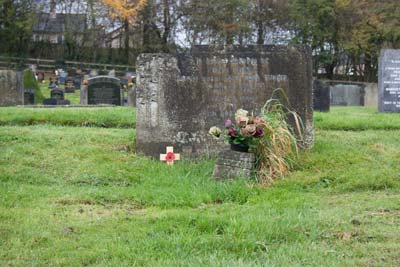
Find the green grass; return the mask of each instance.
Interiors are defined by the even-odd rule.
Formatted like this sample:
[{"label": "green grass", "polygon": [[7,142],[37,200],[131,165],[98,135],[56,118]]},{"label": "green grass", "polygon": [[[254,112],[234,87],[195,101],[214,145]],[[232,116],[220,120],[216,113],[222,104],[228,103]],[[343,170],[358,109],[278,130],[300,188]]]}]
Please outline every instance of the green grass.
[{"label": "green grass", "polygon": [[360,107],[331,107],[331,111],[327,113],[322,113],[318,112],[314,113],[314,122],[316,127],[320,129],[331,130],[346,130],[353,131],[376,130],[400,130],[400,118],[399,114],[383,113],[379,113],[376,108]]},{"label": "green grass", "polygon": [[80,108],[30,108],[18,107],[4,108],[0,107],[0,125],[29,125],[46,124],[64,126],[81,126],[94,127],[117,128],[131,128],[135,126],[136,118],[135,109],[127,107],[110,107],[88,108],[84,107]]},{"label": "green grass", "polygon": [[[216,182],[211,177],[215,160],[180,161],[174,167],[134,154],[135,131],[131,129],[76,127],[57,126],[50,123],[43,125],[24,126],[18,123],[14,126],[8,124],[0,127],[0,266],[400,266],[400,232],[400,130],[367,130],[347,131],[324,129],[317,123],[315,148],[302,155],[301,163],[289,176],[266,189],[240,179],[234,181]],[[381,117],[368,115],[367,122],[371,125],[380,125]],[[331,121],[330,114],[315,114],[321,119]],[[371,111],[354,109],[358,112],[375,114]],[[348,122],[344,117],[336,126]],[[391,114],[396,120],[400,114]]]}]

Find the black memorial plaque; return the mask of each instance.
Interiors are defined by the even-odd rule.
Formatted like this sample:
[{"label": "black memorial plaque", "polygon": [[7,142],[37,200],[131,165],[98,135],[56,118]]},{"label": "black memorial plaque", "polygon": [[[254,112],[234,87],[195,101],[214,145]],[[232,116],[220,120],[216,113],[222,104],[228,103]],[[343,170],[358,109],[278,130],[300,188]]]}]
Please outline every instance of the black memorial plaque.
[{"label": "black memorial plaque", "polygon": [[400,50],[386,49],[381,51],[381,55],[379,63],[379,112],[400,112]]},{"label": "black memorial plaque", "polygon": [[121,89],[120,80],[116,78],[105,76],[99,76],[88,79],[88,105],[106,104],[117,105],[121,105]]}]

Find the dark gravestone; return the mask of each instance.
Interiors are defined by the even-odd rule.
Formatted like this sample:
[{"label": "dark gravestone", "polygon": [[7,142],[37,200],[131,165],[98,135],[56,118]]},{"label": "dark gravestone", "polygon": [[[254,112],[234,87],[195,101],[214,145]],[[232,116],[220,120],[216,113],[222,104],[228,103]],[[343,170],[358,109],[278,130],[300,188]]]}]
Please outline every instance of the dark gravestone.
[{"label": "dark gravestone", "polygon": [[206,46],[192,48],[191,53],[177,56],[166,54],[142,54],[137,61],[136,93],[137,115],[137,151],[155,157],[167,146],[174,146],[178,153],[195,156],[208,153],[216,153],[220,149],[208,134],[209,128],[214,125],[223,128],[224,121],[228,118],[233,119],[237,109],[242,108],[258,114],[265,103],[269,99],[276,88],[283,88],[288,96],[292,108],[297,111],[302,118],[305,128],[305,143],[311,146],[313,142],[313,124],[311,55],[308,49],[282,46],[234,46],[214,48]]},{"label": "dark gravestone", "polygon": [[328,84],[321,80],[314,80],[313,83],[313,103],[314,111],[327,112],[329,112],[330,108],[330,88]]},{"label": "dark gravestone", "polygon": [[64,98],[64,91],[61,89],[58,88],[54,89],[50,92],[51,98],[43,100],[43,105],[69,105],[70,103],[70,101]]},{"label": "dark gravestone", "polygon": [[57,99],[49,98],[48,99],[44,99],[43,101],[43,105],[57,105]]},{"label": "dark gravestone", "polygon": [[75,76],[73,80],[73,85],[74,83],[75,90],[80,90],[81,85],[82,81],[82,77],[80,76]]},{"label": "dark gravestone", "polygon": [[66,99],[62,99],[64,100],[57,100],[57,105],[70,105],[70,100]]},{"label": "dark gravestone", "polygon": [[52,99],[60,100],[64,100],[64,91],[60,89],[53,89],[50,93]]},{"label": "dark gravestone", "polygon": [[105,76],[96,76],[98,77],[89,78],[87,88],[87,104],[92,105],[102,104],[121,105],[121,87],[120,80],[117,78]]},{"label": "dark gravestone", "polygon": [[31,88],[28,88],[24,90],[24,105],[34,105],[35,101],[35,89]]},{"label": "dark gravestone", "polygon": [[386,49],[381,51],[381,54],[379,62],[379,112],[400,112],[400,50]]}]

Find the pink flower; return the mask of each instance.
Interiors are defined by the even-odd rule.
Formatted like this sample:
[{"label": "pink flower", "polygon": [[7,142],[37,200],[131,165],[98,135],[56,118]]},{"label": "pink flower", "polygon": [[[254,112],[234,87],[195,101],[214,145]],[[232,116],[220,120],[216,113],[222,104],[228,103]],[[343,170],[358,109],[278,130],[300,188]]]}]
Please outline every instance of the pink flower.
[{"label": "pink flower", "polygon": [[229,118],[227,121],[226,119],[225,126],[227,128],[233,127],[232,126],[232,122]]},{"label": "pink flower", "polygon": [[248,125],[244,128],[242,128],[240,133],[244,136],[247,137],[251,137],[256,131],[256,126],[254,124],[250,124]]},{"label": "pink flower", "polygon": [[246,116],[238,116],[237,121],[240,126],[246,126],[249,120],[250,119]]}]

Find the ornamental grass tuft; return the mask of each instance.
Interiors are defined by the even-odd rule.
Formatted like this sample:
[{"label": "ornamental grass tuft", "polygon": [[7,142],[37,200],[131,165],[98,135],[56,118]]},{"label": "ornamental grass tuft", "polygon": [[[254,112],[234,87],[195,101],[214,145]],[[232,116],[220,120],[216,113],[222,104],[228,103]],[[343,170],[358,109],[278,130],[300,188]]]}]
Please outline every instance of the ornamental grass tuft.
[{"label": "ornamental grass tuft", "polygon": [[[304,143],[302,133],[304,128],[301,118],[295,111],[291,110],[288,99],[283,89],[277,88],[273,93],[270,99],[265,103],[261,113],[265,121],[264,130],[264,135],[258,140],[258,144],[255,148],[256,157],[257,177],[258,181],[264,185],[268,186],[277,179],[287,175],[294,165],[298,158],[299,149]],[[288,122],[289,120],[293,121],[294,128]],[[286,102],[284,105],[282,100]]]}]

